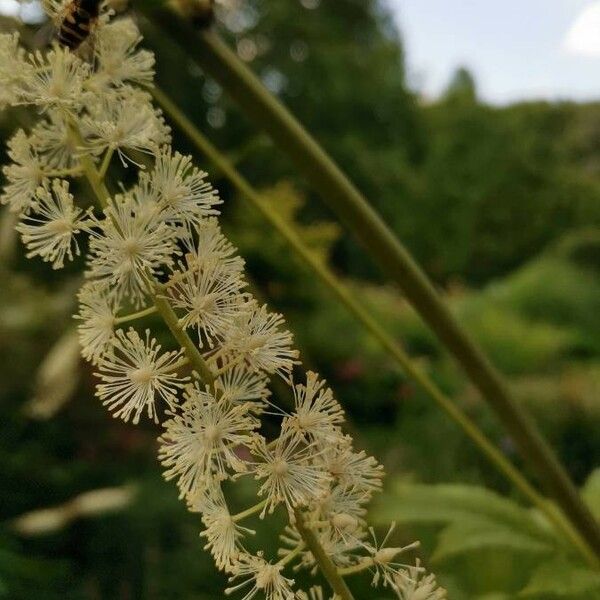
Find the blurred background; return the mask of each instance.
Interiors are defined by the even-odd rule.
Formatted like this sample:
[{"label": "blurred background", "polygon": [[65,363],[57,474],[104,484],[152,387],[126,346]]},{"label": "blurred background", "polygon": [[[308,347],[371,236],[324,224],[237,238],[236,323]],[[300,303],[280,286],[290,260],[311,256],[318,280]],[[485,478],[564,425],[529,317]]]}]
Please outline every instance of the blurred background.
[{"label": "blurred background", "polygon": [[[453,311],[505,373],[519,401],[532,413],[594,510],[600,513],[600,476],[593,473],[600,460],[600,134],[600,2],[581,0],[482,2],[462,0],[224,0],[217,5],[218,26],[240,56],[292,110],[358,185],[442,290]],[[0,599],[221,599],[223,584],[203,546],[199,517],[186,512],[173,485],[163,482],[156,456],[156,429],[148,423],[136,428],[110,418],[94,397],[92,371],[79,360],[72,319],[81,263],[55,273],[42,263],[25,259],[9,213],[2,211],[0,243]],[[479,535],[459,518],[464,505],[472,512],[494,505],[527,519],[535,518],[509,486],[427,396],[420,392],[277,238],[259,216],[201,156],[195,156],[224,197],[224,228],[246,259],[257,291],[272,307],[285,313],[306,365],[325,375],[353,421],[358,445],[379,457],[388,475],[386,491],[378,505],[381,520],[399,520],[402,537],[423,539],[422,558],[448,589],[450,598],[600,598],[598,578],[565,590],[530,586],[548,569],[549,551],[512,535]],[[148,46],[157,52],[158,81],[207,135],[321,255],[451,397],[520,465],[511,443],[453,363],[395,288],[385,284],[375,266],[341,229],[283,155],[238,112],[219,87],[163,35],[140,18]],[[20,28],[31,38],[41,22],[39,5],[0,0],[0,30]],[[14,110],[0,115],[3,160],[6,139],[31,116]],[[192,153],[190,144],[175,132],[175,147]],[[472,544],[448,546],[449,531]],[[358,598],[387,598],[365,586]]]}]

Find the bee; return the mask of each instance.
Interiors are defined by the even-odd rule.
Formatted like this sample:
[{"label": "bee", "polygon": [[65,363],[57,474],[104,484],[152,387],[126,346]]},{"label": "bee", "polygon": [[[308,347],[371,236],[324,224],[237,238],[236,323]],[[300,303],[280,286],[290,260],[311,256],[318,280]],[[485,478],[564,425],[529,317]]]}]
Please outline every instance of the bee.
[{"label": "bee", "polygon": [[214,0],[177,0],[174,4],[175,7],[181,15],[188,19],[194,25],[200,28],[204,28],[210,26],[214,19]]},{"label": "bee", "polygon": [[58,23],[58,31],[57,38],[60,44],[74,51],[88,38],[100,14],[100,6],[103,0],[71,0],[64,10]]},{"label": "bee", "polygon": [[207,27],[212,24],[214,17],[214,0],[196,0],[195,10],[192,15],[192,24],[198,27],[203,28]]}]

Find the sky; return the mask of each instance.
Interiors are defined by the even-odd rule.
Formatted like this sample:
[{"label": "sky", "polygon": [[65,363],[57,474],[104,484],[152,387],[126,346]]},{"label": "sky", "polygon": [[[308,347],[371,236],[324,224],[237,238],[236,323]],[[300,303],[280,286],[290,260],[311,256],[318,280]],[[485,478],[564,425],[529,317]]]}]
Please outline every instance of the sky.
[{"label": "sky", "polygon": [[443,90],[457,66],[466,66],[475,76],[480,98],[495,104],[505,104],[513,101],[544,98],[549,99],[600,100],[600,0],[388,0],[403,36],[411,85],[429,97],[434,97]]}]

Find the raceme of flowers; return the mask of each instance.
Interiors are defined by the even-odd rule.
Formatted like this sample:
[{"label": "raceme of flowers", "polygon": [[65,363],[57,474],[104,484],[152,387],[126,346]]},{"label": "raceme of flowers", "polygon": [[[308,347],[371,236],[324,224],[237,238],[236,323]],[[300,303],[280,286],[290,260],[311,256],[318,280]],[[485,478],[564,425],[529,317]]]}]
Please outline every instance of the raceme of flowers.
[{"label": "raceme of flowers", "polygon": [[[38,257],[59,269],[84,251],[86,280],[79,294],[78,327],[83,356],[95,367],[98,398],[114,416],[135,423],[147,418],[161,423],[159,458],[166,478],[174,481],[189,509],[199,513],[204,528],[201,534],[219,569],[231,576],[227,594],[238,592],[246,599],[289,600],[293,598],[321,600],[323,589],[295,590],[294,569],[303,568],[315,574],[319,566],[296,525],[299,514],[341,573],[371,572],[372,584],[385,586],[403,600],[439,600],[446,595],[420,566],[406,566],[396,558],[407,549],[378,542],[365,520],[368,501],[382,486],[383,469],[373,458],[353,448],[353,439],[343,432],[344,412],[323,380],[313,372],[297,377],[298,354],[283,319],[253,298],[244,279],[244,262],[218,228],[219,196],[190,158],[170,148],[170,130],[147,90],[153,81],[153,53],[139,48],[141,37],[132,19],[111,20],[103,14],[92,41],[77,54],[55,44],[44,52],[29,53],[20,47],[18,34],[0,35],[0,106],[32,106],[40,119],[30,131],[18,130],[7,144],[11,163],[3,168],[6,181],[0,200],[19,216],[18,228],[29,257]],[[243,524],[248,519],[267,519],[276,510],[284,511],[289,520],[278,551],[254,547],[252,529]],[[232,515],[227,498],[242,477],[253,481],[257,504]],[[133,327],[139,319],[156,320],[158,312],[183,345],[164,349],[148,328]],[[103,180],[115,160],[138,174],[134,186],[117,183],[109,195]],[[286,410],[270,400],[269,382],[279,376],[292,390],[293,406]],[[101,206],[94,208],[77,205],[74,191],[86,177]],[[264,416],[281,420],[279,436],[267,440],[261,430]],[[52,13],[60,18],[62,2],[51,2]]]}]

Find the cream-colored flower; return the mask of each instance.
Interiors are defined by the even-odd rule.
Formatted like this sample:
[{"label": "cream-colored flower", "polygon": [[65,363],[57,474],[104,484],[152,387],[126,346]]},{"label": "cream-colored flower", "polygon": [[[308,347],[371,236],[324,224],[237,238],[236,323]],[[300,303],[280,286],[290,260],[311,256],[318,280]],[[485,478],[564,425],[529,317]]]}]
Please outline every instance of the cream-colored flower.
[{"label": "cream-colored flower", "polygon": [[[336,484],[319,500],[317,507],[321,519],[331,522],[335,521],[339,515],[345,515],[349,517],[358,524],[361,524],[366,512],[365,506],[371,498],[371,494],[367,492]],[[340,526],[342,520],[338,519]]]},{"label": "cream-colored flower", "polygon": [[154,108],[149,95],[138,90],[124,88],[121,92],[105,93],[100,100],[90,106],[90,116],[82,119],[87,131],[86,141],[90,150],[97,154],[107,150],[116,150],[124,163],[128,158],[126,151],[133,150],[145,153],[155,153],[164,144],[170,142],[170,129],[165,123],[160,111]]},{"label": "cream-colored flower", "polygon": [[107,350],[114,335],[118,305],[116,296],[110,292],[110,288],[94,282],[87,282],[81,289],[78,296],[79,302],[79,313],[74,317],[82,322],[78,326],[78,331],[82,356],[93,364],[97,364],[98,360]]},{"label": "cream-colored flower", "polygon": [[63,114],[57,110],[49,110],[46,115],[46,118],[38,122],[32,131],[31,138],[31,143],[36,152],[43,156],[46,163],[53,169],[70,169],[79,165],[78,150],[75,142],[70,135],[67,122]]},{"label": "cream-colored flower", "polygon": [[138,49],[142,37],[134,22],[128,18],[124,18],[109,23],[98,29],[94,42],[94,51],[96,62],[96,68],[90,82],[91,89],[101,90],[108,86],[121,86],[126,84],[151,85],[154,77],[154,67],[155,61],[154,54],[148,50]]},{"label": "cream-colored flower", "polygon": [[242,600],[250,600],[256,597],[267,600],[295,600],[295,594],[292,588],[294,580],[284,577],[282,573],[283,565],[269,563],[261,556],[255,556],[243,553],[234,567],[234,575],[229,579],[230,583],[239,578],[246,578],[242,582],[226,589],[224,594],[228,595],[241,590],[250,586],[250,590],[246,590]]},{"label": "cream-colored flower", "polygon": [[325,468],[331,475],[333,479],[341,488],[345,488],[367,499],[372,493],[380,490],[382,486],[382,479],[384,475],[383,467],[372,457],[367,455],[364,451],[354,452],[352,445],[352,438],[348,436],[343,436],[336,445],[326,446],[320,456]]},{"label": "cream-colored flower", "polygon": [[30,140],[23,130],[19,130],[8,142],[8,156],[14,162],[3,167],[3,172],[8,182],[5,186],[0,197],[0,203],[8,205],[11,212],[20,213],[27,212],[34,203],[36,191],[39,187],[48,181],[45,175],[46,169],[46,164],[43,158],[35,151]]},{"label": "cream-colored flower", "polygon": [[183,350],[161,353],[161,347],[154,338],[150,338],[150,332],[146,329],[145,338],[140,337],[134,329],[130,328],[127,332],[119,329],[111,341],[110,351],[104,354],[98,361],[98,370],[96,374],[102,383],[98,384],[96,394],[115,416],[127,422],[131,417],[134,424],[138,423],[141,415],[145,410],[150,419],[159,422],[155,406],[157,398],[164,401],[171,410],[176,407],[178,391],[184,387],[187,379],[177,375],[176,367],[182,357]]},{"label": "cream-colored flower", "polygon": [[217,205],[222,203],[216,191],[206,180],[207,174],[192,165],[192,156],[184,156],[177,152],[173,153],[169,147],[164,147],[157,156],[154,168],[150,174],[141,174],[141,180],[146,180],[155,197],[162,215],[167,221],[192,227],[197,225],[206,217],[218,214]]},{"label": "cream-colored flower", "polygon": [[266,405],[265,400],[270,396],[270,391],[267,386],[268,384],[268,378],[260,372],[249,372],[241,365],[238,365],[226,371],[217,378],[215,382],[215,388],[223,401],[235,404],[246,404],[250,405],[252,411],[256,414],[260,414]]},{"label": "cream-colored flower", "polygon": [[259,309],[253,301],[248,303],[245,309],[241,310],[226,332],[224,345],[226,353],[237,361],[242,360],[250,369],[264,371],[269,374],[278,373],[283,377],[287,379],[298,357],[298,351],[292,348],[293,336],[289,331],[281,329],[285,322],[280,314],[268,312],[266,305],[262,305]]},{"label": "cream-colored flower", "polygon": [[137,213],[135,204],[126,198],[116,199],[105,211],[105,218],[97,223],[98,231],[94,232],[90,240],[90,254],[88,258],[88,270],[86,274],[89,278],[111,286],[119,297],[127,296],[137,306],[143,305],[154,284],[154,278],[163,273],[163,268],[171,265],[174,257],[178,252],[173,235],[173,231],[163,223],[157,223],[151,216]]},{"label": "cream-colored flower", "polygon": [[235,405],[215,399],[208,389],[202,390],[197,384],[188,387],[184,393],[185,401],[179,414],[175,414],[171,419],[164,423],[165,431],[159,439],[160,444],[159,455],[161,462],[167,469],[164,474],[166,479],[177,479],[181,498],[193,499],[205,486],[211,485],[211,479],[222,480],[234,473],[244,472],[247,468],[245,461],[235,451],[241,446],[252,444],[255,438],[254,430],[259,426],[258,420],[250,414],[248,405]]},{"label": "cream-colored flower", "polygon": [[240,542],[247,534],[254,535],[255,531],[242,526],[235,522],[230,512],[220,487],[215,486],[203,491],[194,501],[189,508],[193,511],[201,513],[202,522],[206,528],[200,535],[206,539],[207,543],[204,548],[210,550],[218,568],[227,572],[233,572],[233,566],[238,560],[241,552],[245,552]]},{"label": "cream-colored flower", "polygon": [[373,543],[364,545],[370,556],[370,569],[373,573],[372,586],[377,587],[381,582],[385,588],[389,585],[392,589],[396,590],[396,582],[401,572],[411,566],[396,561],[397,556],[418,547],[420,543],[416,542],[402,547],[386,547],[386,544],[394,532],[397,524],[393,522],[390,527],[383,540],[379,543],[373,527],[369,528],[372,537]]},{"label": "cream-colored flower", "polygon": [[303,444],[298,438],[280,437],[275,442],[274,446],[270,447],[262,438],[257,443],[253,451],[260,460],[255,467],[255,479],[264,480],[258,492],[258,496],[264,496],[267,501],[261,516],[273,512],[276,506],[283,503],[293,521],[293,508],[307,505],[316,501],[326,493],[330,480],[329,475],[314,460],[314,446]]},{"label": "cream-colored flower", "polygon": [[241,276],[244,269],[244,260],[237,254],[237,250],[229,240],[223,235],[219,226],[218,221],[215,217],[209,217],[196,224],[189,236],[183,240],[189,253],[200,263],[204,262],[217,261],[221,263],[231,272],[236,272]]},{"label": "cream-colored flower", "polygon": [[32,67],[24,81],[19,97],[21,103],[38,105],[42,110],[55,108],[71,112],[86,104],[87,98],[83,87],[90,71],[89,65],[83,61],[68,49],[56,46],[45,55],[40,52],[30,55],[30,60]]},{"label": "cream-colored flower", "polygon": [[325,381],[319,379],[316,373],[308,371],[306,375],[306,385],[300,384],[293,387],[295,406],[295,412],[284,420],[282,428],[286,432],[290,432],[294,435],[298,435],[307,440],[311,440],[324,445],[335,444],[340,437],[339,428],[344,421],[344,413],[341,407],[334,397],[330,388],[325,387]]},{"label": "cream-colored flower", "polygon": [[17,228],[28,250],[27,257],[40,256],[44,261],[52,263],[53,270],[63,268],[65,259],[72,260],[74,254],[79,255],[80,251],[75,236],[85,227],[89,213],[75,206],[72,196],[69,192],[69,185],[67,181],[54,179],[50,190],[46,188],[38,188],[33,208],[28,214],[23,216]]},{"label": "cream-colored flower", "polygon": [[240,311],[243,300],[240,292],[246,285],[236,270],[229,269],[227,265],[217,260],[205,261],[200,262],[188,253],[185,262],[180,262],[166,286],[166,290],[174,308],[182,312],[180,319],[181,326],[186,329],[193,328],[197,331],[200,347],[207,345],[212,348],[215,341],[221,338]]},{"label": "cream-colored flower", "polygon": [[435,575],[431,574],[426,574],[424,570],[420,565],[420,561],[417,558],[416,565],[400,571],[395,578],[394,583],[394,588],[398,596],[399,600],[444,600],[448,597],[446,590],[438,586]]},{"label": "cream-colored flower", "polygon": [[25,61],[25,52],[19,45],[19,33],[0,33],[0,111],[6,106],[16,104],[19,100],[22,87],[22,82],[28,78],[31,74],[31,65]]}]

